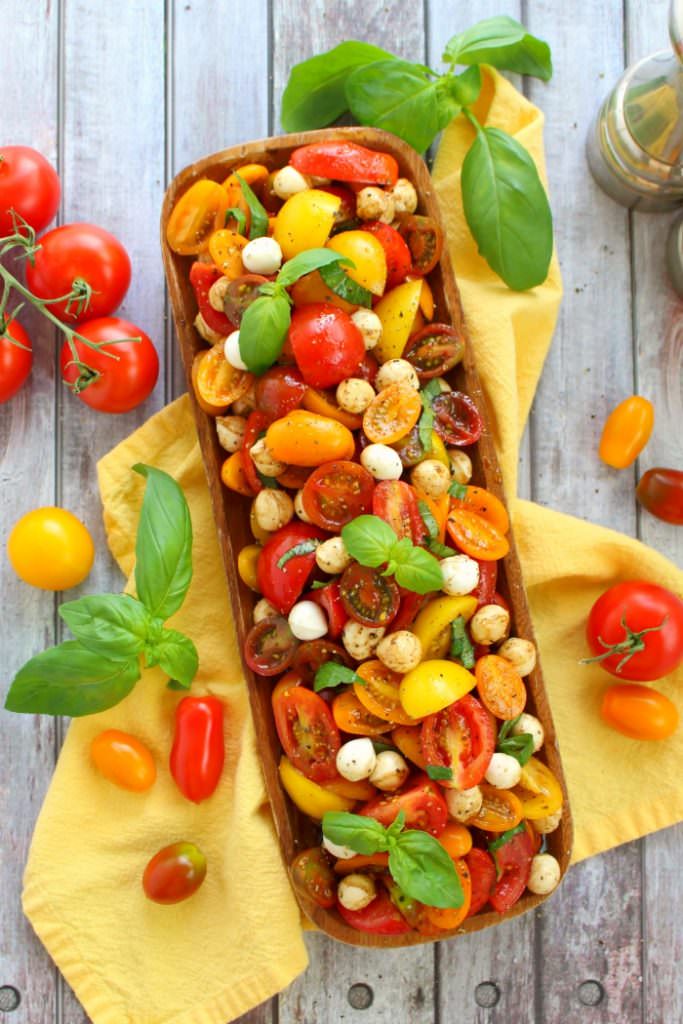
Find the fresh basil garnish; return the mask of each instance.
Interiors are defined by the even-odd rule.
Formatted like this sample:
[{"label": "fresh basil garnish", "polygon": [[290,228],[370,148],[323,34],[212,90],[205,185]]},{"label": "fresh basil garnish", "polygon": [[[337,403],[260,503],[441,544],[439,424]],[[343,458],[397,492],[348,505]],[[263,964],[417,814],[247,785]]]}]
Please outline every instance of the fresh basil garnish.
[{"label": "fresh basil garnish", "polygon": [[152,616],[166,620],[179,609],[183,602],[192,578],[192,526],[189,509],[181,489],[169,475],[151,466],[136,464],[132,469],[147,479],[136,541],[136,555],[135,578],[138,598]]},{"label": "fresh basil garnish", "polygon": [[355,281],[344,271],[338,262],[320,267],[319,272],[324,282],[337,296],[354,305],[370,308],[372,304],[372,295],[370,291]]},{"label": "fresh basil garnish", "polygon": [[344,526],[341,532],[342,538],[350,555],[363,565],[376,568],[386,564],[384,575],[394,575],[396,582],[401,586],[416,593],[423,594],[440,589],[443,583],[443,577],[438,560],[432,554],[420,547],[412,544],[409,538],[398,538],[392,528],[379,517],[372,515],[361,515]]},{"label": "fresh basil garnish", "polygon": [[451,624],[451,631],[452,635],[450,651],[451,657],[459,660],[466,669],[470,670],[474,667],[475,663],[474,649],[467,632],[465,620],[462,616],[458,616]]},{"label": "fresh basil garnish", "polygon": [[295,557],[309,554],[314,552],[321,542],[318,539],[312,538],[300,542],[289,549],[280,557],[277,563],[277,567],[281,569],[286,565],[289,560]]},{"label": "fresh basil garnish", "polygon": [[429,778],[435,781],[444,780],[450,781],[453,777],[453,771],[451,767],[438,765],[428,765],[426,768],[426,772]]},{"label": "fresh basil garnish", "polygon": [[343,665],[331,661],[322,665],[316,672],[314,679],[314,691],[319,691],[328,688],[357,683],[365,686],[365,680],[355,672]]},{"label": "fresh basil garnish", "polygon": [[249,236],[250,240],[267,235],[269,222],[268,219],[268,214],[247,182],[235,171],[235,176],[239,182],[241,190],[250,212],[251,219]]}]

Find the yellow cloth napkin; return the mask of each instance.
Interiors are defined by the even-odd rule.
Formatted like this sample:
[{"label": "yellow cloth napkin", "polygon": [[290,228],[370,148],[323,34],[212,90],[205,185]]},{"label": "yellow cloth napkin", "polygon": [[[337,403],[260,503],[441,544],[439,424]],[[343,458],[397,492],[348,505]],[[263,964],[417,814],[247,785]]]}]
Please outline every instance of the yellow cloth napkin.
[{"label": "yellow cloth napkin", "polygon": [[[166,690],[157,671],[147,672],[130,697],[114,710],[72,724],[36,830],[25,880],[24,907],[36,930],[96,1024],[223,1024],[288,984],[306,965],[297,909],[286,880],[264,796],[204,478],[187,399],[180,399],[156,416],[100,463],[100,481],[110,545],[125,574],[130,574],[142,483],[129,468],[142,460],[172,472],[189,497],[195,533],[195,577],[190,594],[174,625],[192,635],[199,648],[201,668],[196,687],[222,695],[228,705],[225,776],[214,798],[196,808],[179,795],[165,769],[171,739],[173,706],[179,697]],[[576,662],[584,654],[583,627],[588,608],[601,591],[618,579],[644,575],[682,593],[683,576],[662,557],[629,538],[514,498],[519,440],[554,327],[562,288],[556,262],[547,284],[528,294],[510,293],[481,260],[466,229],[459,200],[458,170],[472,132],[461,118],[446,129],[434,172],[471,336],[490,404],[575,816],[577,860],[681,819],[683,798],[676,781],[683,751],[683,732],[665,744],[637,744],[602,727],[597,715],[598,700],[610,678],[598,668],[580,668]],[[162,768],[155,788],[143,797],[118,791],[88,770],[88,744],[97,731],[112,726],[133,731],[152,747]],[[139,879],[147,859],[159,847],[179,838],[195,839],[209,857],[207,881],[190,902],[173,907],[156,907],[142,898]],[[543,166],[542,115],[501,77],[487,73],[479,114],[516,135]],[[683,681],[680,671],[659,686],[672,697]]]}]

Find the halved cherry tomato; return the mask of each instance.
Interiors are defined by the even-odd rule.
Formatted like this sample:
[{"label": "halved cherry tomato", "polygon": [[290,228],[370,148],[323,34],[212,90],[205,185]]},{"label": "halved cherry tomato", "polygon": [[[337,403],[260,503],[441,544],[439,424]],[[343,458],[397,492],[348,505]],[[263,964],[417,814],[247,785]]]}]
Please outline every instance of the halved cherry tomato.
[{"label": "halved cherry tomato", "polygon": [[378,483],[372,496],[372,513],[385,521],[394,531],[399,539],[408,538],[415,544],[421,544],[427,533],[426,528],[419,511],[415,490],[411,485],[399,480],[386,480]]},{"label": "halved cherry tomato", "polygon": [[643,474],[636,489],[636,496],[639,503],[653,515],[666,522],[676,525],[683,525],[683,471],[658,467],[649,470]]},{"label": "halved cherry tomato", "polygon": [[397,614],[400,601],[400,593],[397,585],[393,580],[382,575],[379,571],[353,562],[344,572],[340,581],[340,594],[344,608],[349,616],[363,625],[381,627],[388,625]]},{"label": "halved cherry tomato", "polygon": [[403,357],[414,366],[422,382],[445,374],[463,360],[465,345],[463,337],[454,327],[444,324],[430,324],[425,326],[409,338]]},{"label": "halved cherry tomato", "polygon": [[223,276],[215,265],[198,261],[191,266],[189,279],[194,291],[199,313],[210,329],[225,337],[235,330],[234,322],[225,313],[215,310],[209,300],[209,292],[213,284]]},{"label": "halved cherry tomato", "polygon": [[279,764],[279,775],[282,786],[294,804],[304,813],[317,820],[321,820],[327,811],[351,811],[356,802],[332,792],[307,777],[290,763],[287,757],[283,756]]},{"label": "halved cherry tomato", "polygon": [[339,582],[333,579],[327,586],[312,591],[307,597],[316,603],[325,611],[328,623],[328,634],[333,640],[341,635],[343,628],[349,617],[344,608],[341,598]]},{"label": "halved cherry tomato", "polygon": [[206,873],[206,858],[200,849],[192,842],[178,842],[163,848],[148,862],[143,875],[142,883],[145,894],[151,901],[162,904],[172,904],[180,902],[192,896],[203,883]]},{"label": "halved cherry tomato", "polygon": [[423,409],[418,391],[406,384],[394,383],[383,389],[372,401],[363,416],[363,431],[370,441],[377,443],[390,444],[405,436],[417,422]]},{"label": "halved cherry tomato", "polygon": [[421,662],[418,666],[404,675],[401,685],[401,701],[405,711],[414,718],[422,718],[436,713],[459,699],[473,689],[476,684],[475,677],[462,666],[451,661],[439,659],[430,659]]},{"label": "halved cherry tomato", "polygon": [[383,185],[393,187],[398,179],[398,164],[395,158],[390,154],[369,149],[354,142],[343,140],[332,140],[309,144],[295,149],[290,156],[290,164],[303,174],[329,178],[336,181],[359,182]]},{"label": "halved cherry tomato", "polygon": [[509,543],[505,536],[487,520],[478,514],[465,509],[451,508],[447,522],[447,530],[453,540],[460,550],[479,561],[495,561],[506,556],[509,551]]},{"label": "halved cherry tomato", "polygon": [[313,523],[327,530],[338,532],[342,527],[361,514],[369,512],[372,506],[375,482],[372,476],[362,465],[349,461],[336,461],[322,464],[310,474],[303,488],[302,501],[305,512]]},{"label": "halved cherry tomato", "polygon": [[554,814],[562,807],[563,801],[562,789],[558,781],[550,769],[536,757],[531,757],[522,768],[522,772],[519,786],[515,787],[514,793],[521,801],[523,817],[534,820]]},{"label": "halved cherry tomato", "polygon": [[121,788],[135,792],[147,791],[156,781],[156,768],[153,756],[147,747],[135,737],[119,730],[109,729],[98,734],[91,742],[90,753],[94,764],[100,774]]},{"label": "halved cherry tomato", "polygon": [[232,280],[244,276],[245,270],[241,256],[242,251],[248,243],[248,239],[236,232],[223,228],[212,233],[208,242],[209,252],[214,263],[223,275]]},{"label": "halved cherry tomato", "polygon": [[438,498],[433,498],[422,491],[418,487],[414,487],[417,498],[419,502],[424,502],[431,513],[436,523],[438,530],[436,539],[442,544],[445,540],[445,536],[447,519],[450,506],[450,499],[447,493]]},{"label": "halved cherry tomato", "polygon": [[496,746],[496,730],[493,718],[476,698],[468,694],[450,706],[426,718],[423,723],[421,741],[423,754],[428,764],[452,768],[452,780],[443,784],[460,789],[467,789],[479,784],[484,777]]},{"label": "halved cherry tomato", "polygon": [[423,754],[421,744],[421,726],[400,726],[392,730],[391,737],[393,742],[402,754],[421,769],[426,770],[427,765],[427,761]]},{"label": "halved cherry tomato", "polygon": [[[246,478],[244,470],[244,463],[241,450],[230,455],[223,463],[221,469],[221,480],[226,486],[237,493],[247,497],[253,497],[254,493],[251,488]],[[210,411],[210,407],[206,407],[200,400],[199,403],[206,413]],[[210,414],[217,415],[222,411],[219,409]]]},{"label": "halved cherry tomato", "polygon": [[294,887],[298,889],[313,900],[318,905],[325,908],[331,908],[336,901],[337,880],[331,866],[330,858],[322,847],[318,846],[300,852],[292,863],[291,874]]},{"label": "halved cherry tomato", "polygon": [[384,295],[387,276],[387,265],[384,248],[379,240],[372,234],[364,230],[350,230],[333,236],[326,246],[351,260],[354,266],[341,266],[348,277],[376,296]]},{"label": "halved cherry tomato", "polygon": [[508,514],[504,504],[498,497],[489,491],[477,486],[466,485],[464,498],[451,498],[451,507],[473,511],[493,525],[502,534],[508,533],[510,524]]},{"label": "halved cherry tomato", "polygon": [[496,590],[498,569],[498,565],[496,561],[477,560],[479,567],[479,582],[472,595],[477,599],[477,607],[492,603]]},{"label": "halved cherry tomato", "polygon": [[399,232],[406,242],[411,253],[413,274],[427,275],[434,268],[440,259],[443,248],[443,231],[433,218],[426,216],[414,214],[400,214],[398,218],[399,226]]},{"label": "halved cherry tomato", "polygon": [[620,403],[609,415],[605,423],[599,446],[599,457],[608,465],[616,469],[625,469],[633,463],[644,448],[650,438],[654,423],[654,408],[649,400],[641,396],[631,396]]},{"label": "halved cherry tomato", "polygon": [[345,379],[352,376],[365,354],[365,345],[360,331],[349,315],[335,306],[325,303],[313,303],[293,310],[289,338],[297,364],[301,370],[305,383],[312,387],[323,388],[335,386]]},{"label": "halved cherry tomato", "polygon": [[372,353],[367,351],[362,361],[359,365],[356,372],[358,377],[367,381],[374,386],[377,374],[379,369],[379,365],[376,359]]},{"label": "halved cherry tomato", "polygon": [[411,271],[412,265],[412,259],[410,251],[405,241],[397,230],[391,226],[380,221],[364,222],[363,229],[375,235],[384,249],[387,270],[385,290],[391,289],[402,283]]},{"label": "halved cherry tomato", "polygon": [[258,565],[258,582],[261,593],[284,615],[289,612],[303,590],[315,565],[315,550],[302,554],[292,556],[281,567],[277,564],[286,554],[298,545],[306,541],[325,539],[325,534],[316,527],[302,522],[291,522],[274,533],[264,546]]},{"label": "halved cherry tomato", "polygon": [[324,462],[350,459],[355,449],[354,437],[349,429],[335,420],[299,409],[295,409],[269,426],[265,439],[266,445],[273,457],[279,461],[296,466],[317,466]]},{"label": "halved cherry tomato", "polygon": [[246,310],[259,296],[261,285],[267,282],[267,278],[261,275],[248,273],[241,275],[230,280],[226,288],[223,301],[226,316],[238,327]]},{"label": "halved cherry tomato", "polygon": [[472,892],[472,886],[469,869],[465,860],[457,857],[454,861],[463,893],[463,902],[459,908],[446,908],[426,907],[427,919],[440,930],[452,930],[458,927],[469,914]]},{"label": "halved cherry tomato", "polygon": [[451,623],[461,616],[467,623],[476,610],[476,601],[472,595],[455,597],[445,596],[434,598],[421,610],[412,627],[412,631],[416,634],[421,642],[424,660],[444,658],[451,646],[452,634]]},{"label": "halved cherry tomato", "polygon": [[516,717],[523,712],[527,697],[524,681],[509,661],[497,655],[488,655],[478,659],[475,665],[475,674],[479,696],[487,709],[499,719],[508,720]]},{"label": "halved cherry tomato", "polygon": [[295,466],[289,465],[282,474],[278,476],[278,484],[282,487],[294,490],[299,490],[304,486],[306,481],[312,470],[312,467]]},{"label": "halved cherry tomato", "polygon": [[245,432],[240,451],[243,463],[245,477],[253,493],[258,494],[264,487],[250,453],[251,448],[256,442],[260,433],[264,430],[269,421],[268,416],[259,410],[253,410],[247,417]]},{"label": "halved cherry tomato", "polygon": [[290,763],[308,778],[318,783],[329,781],[337,777],[336,756],[341,744],[338,728],[326,703],[319,695],[301,685],[273,695],[273,712],[279,739]]},{"label": "halved cherry tomato", "polygon": [[434,429],[447,446],[468,446],[479,440],[483,429],[483,422],[475,404],[471,397],[460,392],[454,391],[437,395],[432,402],[432,406],[435,416]]},{"label": "halved cherry tomato", "polygon": [[290,295],[295,307],[302,307],[314,303],[324,303],[333,305],[351,315],[358,307],[357,304],[348,301],[334,291],[323,279],[320,272],[316,270],[299,278],[291,288]]},{"label": "halved cherry tomato", "polygon": [[332,711],[336,724],[341,731],[355,735],[368,736],[377,736],[391,730],[391,724],[374,715],[360,703],[353,690],[349,689],[335,697],[332,706]]},{"label": "halved cherry tomato", "polygon": [[496,867],[497,879],[494,891],[490,896],[490,904],[499,913],[504,913],[510,910],[524,893],[530,876],[531,864],[534,853],[531,839],[526,829],[514,835],[492,852]]},{"label": "halved cherry tomato", "polygon": [[268,677],[276,675],[288,668],[292,663],[299,644],[290,629],[286,617],[273,615],[253,625],[246,636],[244,656],[249,667],[257,674]]},{"label": "halved cherry tomato", "polygon": [[308,387],[303,402],[303,406],[310,411],[336,420],[352,430],[358,430],[362,424],[362,416],[349,413],[339,407],[332,393]]},{"label": "halved cherry tomato", "polygon": [[417,614],[428,599],[428,595],[421,595],[411,591],[405,590],[399,587],[401,594],[401,599],[398,612],[396,616],[392,621],[387,629],[388,633],[411,628]]},{"label": "halved cherry tomato", "polygon": [[219,343],[211,348],[200,352],[195,358],[197,366],[195,384],[197,396],[208,405],[219,409],[224,408],[243,396],[249,389],[254,379],[251,373],[234,368],[225,358],[223,345]]},{"label": "halved cherry tomato", "polygon": [[400,811],[405,811],[405,826],[408,830],[413,828],[427,831],[438,838],[444,830],[448,819],[448,811],[445,799],[440,788],[424,774],[420,773],[412,779],[406,787],[395,793],[381,794],[361,807],[357,813],[361,815],[373,818],[386,827],[393,823]]},{"label": "halved cherry tomato", "polygon": [[237,168],[222,183],[228,195],[229,208],[238,208],[244,213],[246,221],[245,232],[248,236],[251,223],[251,215],[249,207],[243,194],[240,178],[256,192],[261,191],[268,177],[269,171],[265,165],[257,164],[248,164]]},{"label": "halved cherry tomato", "polygon": [[229,203],[227,193],[221,185],[208,179],[201,179],[192,185],[175,204],[168,221],[166,231],[166,238],[169,245],[174,251],[183,255],[197,254],[207,249],[209,238],[212,232],[223,226]]},{"label": "halved cherry tomato", "polygon": [[324,788],[328,789],[332,792],[358,802],[367,800],[373,797],[376,791],[374,786],[367,779],[355,781],[349,780],[341,776],[323,784]]},{"label": "halved cherry tomato", "polygon": [[257,379],[255,392],[257,408],[273,420],[284,416],[301,405],[307,390],[299,370],[291,366],[273,366]]},{"label": "halved cherry tomato", "polygon": [[340,915],[347,923],[359,931],[377,934],[401,934],[411,931],[411,926],[394,905],[388,893],[382,887],[373,901],[361,910],[350,910],[337,903],[337,908]]},{"label": "halved cherry tomato", "polygon": [[409,280],[387,292],[373,309],[382,322],[382,336],[372,352],[381,363],[402,356],[409,338],[414,330],[415,319],[419,309],[422,290],[422,280]]},{"label": "halved cherry tomato", "polygon": [[496,881],[496,869],[493,859],[489,853],[479,848],[474,848],[464,857],[470,871],[472,890],[471,901],[468,916],[472,916],[480,911],[488,902],[494,890]]},{"label": "halved cherry tomato", "polygon": [[308,189],[297,193],[288,198],[277,214],[274,227],[273,236],[281,248],[286,261],[305,250],[324,246],[334,226],[336,214],[342,201],[336,196],[318,189]]},{"label": "halved cherry tomato", "polygon": [[393,904],[401,914],[412,929],[424,935],[435,937],[439,935],[440,929],[429,920],[427,906],[409,896],[395,883],[391,877],[383,876],[382,881],[388,892]]},{"label": "halved cherry tomato", "polygon": [[470,830],[464,825],[458,822],[450,821],[439,838],[439,841],[446,850],[451,858],[455,860],[465,857],[472,850],[472,836]]},{"label": "halved cherry tomato", "polygon": [[666,696],[653,688],[634,684],[615,684],[606,689],[601,706],[601,716],[606,723],[619,732],[634,739],[647,740],[660,740],[670,737],[677,729],[679,717],[676,707]]},{"label": "halved cherry tomato", "polygon": [[415,724],[415,720],[405,713],[400,702],[400,689],[401,675],[393,671],[378,660],[371,660],[362,663],[356,670],[358,675],[364,680],[364,684],[354,682],[354,692],[361,703],[374,715],[393,724],[410,726]]},{"label": "halved cherry tomato", "polygon": [[[294,657],[293,670],[302,677],[305,682],[312,682],[318,669],[324,664],[331,662],[347,666],[351,664],[349,656],[343,648],[327,640],[321,640],[307,641],[299,646]],[[321,591],[315,591],[310,594],[310,599],[314,599],[314,595]]]},{"label": "halved cherry tomato", "polygon": [[345,875],[361,869],[369,869],[386,870],[388,867],[388,853],[376,853],[369,855],[364,855],[358,854],[353,857],[344,859],[338,859],[334,867],[335,873],[339,875]]},{"label": "halved cherry tomato", "polygon": [[467,821],[468,826],[492,832],[503,832],[517,826],[524,816],[521,800],[510,790],[498,789],[482,781],[479,785],[482,793],[483,802],[479,812]]}]

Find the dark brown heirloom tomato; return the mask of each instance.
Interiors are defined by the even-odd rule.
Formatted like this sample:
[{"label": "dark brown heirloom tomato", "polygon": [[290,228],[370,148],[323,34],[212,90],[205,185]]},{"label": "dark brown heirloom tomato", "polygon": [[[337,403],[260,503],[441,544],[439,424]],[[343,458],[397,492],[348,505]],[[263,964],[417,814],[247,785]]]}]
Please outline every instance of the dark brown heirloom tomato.
[{"label": "dark brown heirloom tomato", "polygon": [[302,499],[305,512],[314,524],[328,530],[338,531],[353,519],[362,514],[370,511],[375,481],[371,474],[363,467],[351,461],[338,461],[323,464],[313,471],[308,478],[303,488]]},{"label": "dark brown heirloom tomato", "polygon": [[261,285],[267,282],[268,278],[257,274],[245,274],[230,281],[226,288],[223,300],[224,311],[230,321],[239,326],[246,310],[259,296],[259,290]]},{"label": "dark brown heirloom tomato", "polygon": [[311,898],[320,906],[326,908],[332,907],[336,901],[337,880],[327,853],[319,846],[302,851],[295,859],[292,864],[291,871],[294,886]]},{"label": "dark brown heirloom tomato", "polygon": [[387,626],[397,614],[400,602],[400,592],[397,584],[374,569],[355,563],[345,570],[340,582],[341,599],[345,609],[350,617],[365,626]]},{"label": "dark brown heirloom tomato", "polygon": [[252,626],[247,635],[245,645],[245,659],[249,667],[256,673],[263,676],[274,676],[284,671],[291,665],[298,647],[298,642],[290,630],[288,622],[283,616],[273,615]]},{"label": "dark brown heirloom tomato", "polygon": [[391,445],[398,453],[402,464],[405,468],[410,468],[418,464],[425,457],[425,452],[419,436],[419,426],[416,424],[407,435]]},{"label": "dark brown heirloom tomato", "polygon": [[410,338],[402,357],[410,362],[416,370],[421,381],[425,381],[443,375],[463,360],[465,344],[461,334],[450,325],[438,324],[428,324]]},{"label": "dark brown heirloom tomato", "polygon": [[434,429],[447,446],[466,446],[474,443],[480,438],[483,428],[483,423],[474,401],[467,395],[456,391],[435,396],[432,405],[435,417]]},{"label": "dark brown heirloom tomato", "polygon": [[280,418],[301,405],[307,389],[299,370],[291,366],[275,366],[265,372],[261,377],[257,379],[255,391],[256,403],[258,409],[273,419]]},{"label": "dark brown heirloom tomato", "polygon": [[372,513],[386,522],[394,531],[399,539],[407,537],[415,544],[422,544],[427,532],[419,510],[417,495],[411,485],[399,480],[385,480],[377,484],[372,499]]},{"label": "dark brown heirloom tomato", "polygon": [[414,274],[426,275],[435,267],[441,256],[443,248],[443,232],[435,220],[427,216],[411,214],[400,214],[398,218],[400,234],[406,242],[410,250],[413,263],[412,270]]},{"label": "dark brown heirloom tomato", "polygon": [[302,676],[305,682],[309,683],[313,681],[316,673],[320,667],[328,662],[333,662],[341,665],[350,666],[351,662],[345,650],[341,647],[326,640],[315,640],[302,643],[296,652],[293,662],[293,671]]},{"label": "dark brown heirloom tomato", "polygon": [[201,886],[206,874],[206,858],[196,845],[190,842],[179,842],[161,849],[149,862],[144,872],[142,884],[147,898],[161,904],[173,904],[189,898]]},{"label": "dark brown heirloom tomato", "polygon": [[683,525],[683,471],[658,467],[647,471],[641,478],[636,489],[636,496],[640,504],[653,515],[662,520],[675,525]]}]

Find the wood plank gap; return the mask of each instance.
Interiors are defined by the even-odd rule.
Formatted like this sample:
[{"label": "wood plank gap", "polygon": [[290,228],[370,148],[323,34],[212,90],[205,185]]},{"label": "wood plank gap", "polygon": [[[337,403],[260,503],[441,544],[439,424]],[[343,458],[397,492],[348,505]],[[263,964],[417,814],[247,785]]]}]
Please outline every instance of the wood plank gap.
[{"label": "wood plank gap", "polygon": [[[174,0],[164,0],[164,188],[167,188],[174,172],[175,164],[175,133],[174,129],[175,91],[175,25]],[[177,362],[173,357],[175,346],[175,339],[167,286],[164,279],[164,343],[165,349],[164,404],[169,403],[176,393],[176,372]]]},{"label": "wood plank gap", "polygon": [[268,103],[267,116],[269,137],[275,133],[275,125],[279,123],[279,114],[275,109],[275,92],[274,51],[275,40],[274,29],[274,0],[268,0],[267,5],[267,81]]}]

